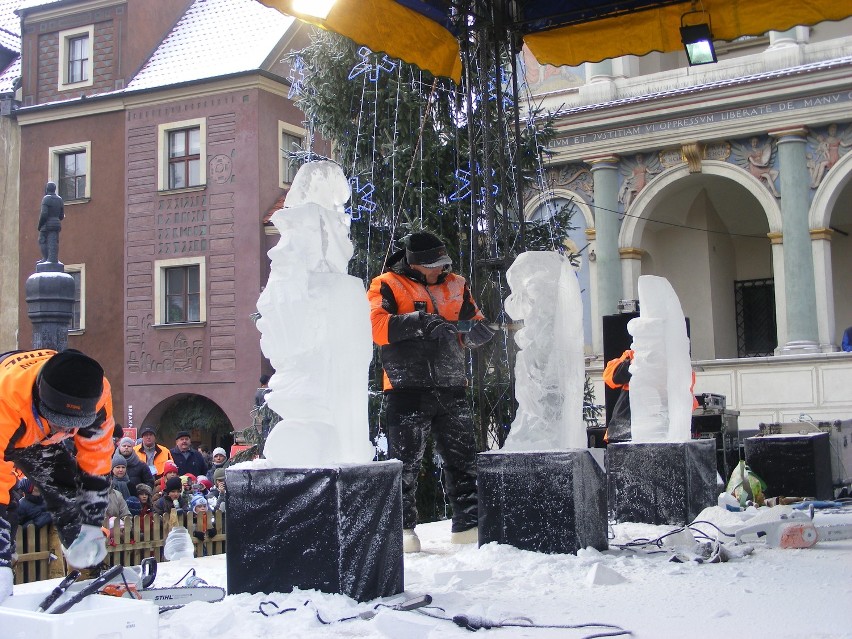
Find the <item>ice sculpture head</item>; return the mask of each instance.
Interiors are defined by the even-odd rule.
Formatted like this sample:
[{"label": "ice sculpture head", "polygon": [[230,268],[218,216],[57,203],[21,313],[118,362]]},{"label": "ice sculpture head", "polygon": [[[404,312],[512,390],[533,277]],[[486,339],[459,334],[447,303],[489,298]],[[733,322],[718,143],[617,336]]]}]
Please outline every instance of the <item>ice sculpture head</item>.
[{"label": "ice sculpture head", "polygon": [[292,208],[307,203],[317,204],[323,208],[343,212],[343,205],[350,199],[350,187],[341,167],[336,163],[329,161],[318,161],[304,164],[299,169],[293,181],[285,202],[285,208]]},{"label": "ice sculpture head", "polygon": [[329,160],[304,164],[297,172],[283,209],[273,215],[272,221],[281,233],[280,249],[295,249],[291,254],[299,256],[308,271],[327,271],[345,273],[349,261],[354,253],[354,248],[349,238],[350,217],[344,212],[343,204],[351,197],[349,184],[340,166]]}]

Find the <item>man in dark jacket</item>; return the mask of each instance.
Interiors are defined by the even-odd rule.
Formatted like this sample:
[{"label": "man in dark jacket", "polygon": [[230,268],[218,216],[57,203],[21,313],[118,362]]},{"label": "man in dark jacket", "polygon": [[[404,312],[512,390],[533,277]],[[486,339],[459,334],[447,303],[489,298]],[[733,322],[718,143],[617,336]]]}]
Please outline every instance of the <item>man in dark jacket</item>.
[{"label": "man in dark jacket", "polygon": [[150,469],[147,464],[141,461],[134,451],[134,446],[135,442],[129,437],[123,437],[119,442],[116,453],[121,455],[125,459],[127,470],[127,478],[130,488],[130,494],[135,495],[135,488],[138,484],[144,483],[153,488],[154,479]]},{"label": "man in dark jacket", "polygon": [[[438,452],[444,460],[447,491],[453,511],[452,533],[455,544],[477,542],[476,442],[471,411],[466,396],[466,348],[476,348],[488,342],[494,335],[474,301],[464,278],[450,272],[452,262],[442,241],[432,233],[419,232],[402,239],[403,248],[389,258],[385,272],[372,280],[368,293],[374,342],[380,346],[387,403],[386,423],[390,457],[402,460],[404,551],[419,552],[420,542],[413,530],[417,520],[416,499],[417,480],[428,436],[432,435]],[[472,324],[469,332],[460,331],[459,325]]]},{"label": "man in dark jacket", "polygon": [[207,464],[201,454],[196,450],[192,449],[190,434],[188,431],[179,431],[176,435],[175,439],[176,445],[170,451],[173,461],[177,465],[179,475],[191,474],[196,476],[205,474],[207,470]]}]

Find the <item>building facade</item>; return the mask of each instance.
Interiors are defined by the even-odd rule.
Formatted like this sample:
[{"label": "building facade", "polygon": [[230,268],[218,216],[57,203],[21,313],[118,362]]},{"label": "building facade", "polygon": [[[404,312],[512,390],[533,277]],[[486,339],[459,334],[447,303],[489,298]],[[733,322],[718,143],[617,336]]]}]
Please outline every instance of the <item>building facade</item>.
[{"label": "building facade", "polygon": [[788,420],[805,412],[820,420],[852,417],[852,390],[849,386],[850,356],[837,353],[844,329],[852,324],[852,239],[852,21],[845,20],[719,45],[719,64],[689,68],[682,52],[589,63],[577,69],[539,67],[527,57],[527,76],[533,99],[556,112],[558,133],[550,145],[543,189],[528,196],[526,216],[544,219],[561,204],[572,203],[575,244],[586,247],[581,274],[587,311],[586,338],[592,371],[599,373],[604,343],[601,318],[618,312],[619,300],[636,299],[639,275],[650,274],[666,277],[677,292],[690,325],[692,354],[699,370],[696,391],[724,393],[748,422]]},{"label": "building facade", "polygon": [[[292,104],[286,53],[305,44],[306,32],[300,23],[251,0],[192,0],[152,2],[148,0],[41,0],[22,3],[21,104],[14,114],[21,134],[19,284],[21,291],[38,258],[36,222],[46,181],[57,182],[67,212],[60,238],[60,259],[78,283],[77,304],[69,344],[101,360],[113,386],[116,421],[129,428],[159,427],[161,443],[172,445],[174,430],[188,428],[195,443],[229,445],[233,432],[251,424],[250,413],[259,376],[268,370],[251,316],[267,275],[270,240],[263,218],[286,191],[294,169],[282,149],[308,144],[302,113]],[[20,346],[30,344],[31,330],[23,301],[18,316]],[[330,152],[321,141],[316,151]]]}]

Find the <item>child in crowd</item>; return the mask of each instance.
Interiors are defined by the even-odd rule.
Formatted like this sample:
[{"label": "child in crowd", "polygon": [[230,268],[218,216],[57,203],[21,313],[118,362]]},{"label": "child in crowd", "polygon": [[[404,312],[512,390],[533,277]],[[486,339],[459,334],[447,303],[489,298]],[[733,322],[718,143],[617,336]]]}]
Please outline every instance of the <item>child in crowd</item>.
[{"label": "child in crowd", "polygon": [[183,493],[181,481],[180,477],[172,477],[166,481],[163,496],[154,504],[154,512],[161,515],[170,515],[173,511],[180,515],[188,510],[188,500]]},{"label": "child in crowd", "polygon": [[33,524],[37,529],[49,524],[52,522],[52,516],[47,507],[38,487],[27,478],[23,478],[17,481],[17,488],[23,493],[23,497],[18,501],[18,526],[24,526],[28,524]]},{"label": "child in crowd", "polygon": [[190,508],[192,513],[192,517],[195,525],[193,534],[202,544],[202,556],[206,555],[207,551],[203,544],[204,540],[214,537],[216,533],[215,531],[213,515],[208,512],[208,504],[206,498],[200,494],[195,494],[190,501]]}]

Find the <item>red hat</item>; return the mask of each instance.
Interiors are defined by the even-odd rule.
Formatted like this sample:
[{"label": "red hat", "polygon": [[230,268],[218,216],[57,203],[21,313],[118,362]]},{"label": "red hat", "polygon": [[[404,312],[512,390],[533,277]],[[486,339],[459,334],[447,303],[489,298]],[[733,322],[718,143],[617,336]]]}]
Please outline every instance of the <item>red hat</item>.
[{"label": "red hat", "polygon": [[163,470],[163,474],[170,472],[179,473],[178,468],[173,461],[170,460],[165,462]]},{"label": "red hat", "polygon": [[202,486],[203,486],[205,490],[209,490],[212,489],[213,485],[211,481],[205,478],[206,479],[202,479],[198,480],[198,483]]}]

